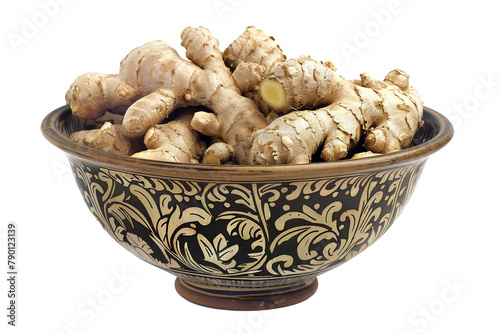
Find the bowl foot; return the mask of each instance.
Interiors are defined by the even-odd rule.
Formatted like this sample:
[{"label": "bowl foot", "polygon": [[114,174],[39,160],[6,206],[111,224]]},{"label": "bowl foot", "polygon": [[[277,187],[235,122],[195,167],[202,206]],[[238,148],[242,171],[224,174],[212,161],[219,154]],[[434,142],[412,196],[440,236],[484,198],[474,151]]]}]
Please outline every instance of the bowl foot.
[{"label": "bowl foot", "polygon": [[241,294],[237,296],[233,296],[229,293],[220,293],[219,291],[203,289],[193,285],[182,279],[177,278],[175,282],[175,288],[178,294],[188,301],[199,305],[217,309],[232,310],[242,310],[246,311],[274,309],[293,305],[301,302],[312,296],[316,291],[318,286],[318,282],[317,278],[312,279],[308,282],[305,282],[297,288],[292,290],[288,289],[271,288],[266,292]]}]

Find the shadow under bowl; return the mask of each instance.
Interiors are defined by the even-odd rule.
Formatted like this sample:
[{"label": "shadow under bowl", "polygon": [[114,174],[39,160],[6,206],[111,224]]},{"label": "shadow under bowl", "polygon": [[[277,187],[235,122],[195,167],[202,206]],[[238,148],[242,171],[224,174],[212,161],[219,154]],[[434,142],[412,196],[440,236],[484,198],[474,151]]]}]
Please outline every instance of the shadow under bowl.
[{"label": "shadow under bowl", "polygon": [[353,258],[382,236],[400,214],[413,193],[428,157],[447,144],[453,136],[453,127],[445,117],[432,109],[424,108],[424,124],[415,136],[411,147],[401,151],[363,159],[295,165],[261,166],[223,166],[171,163],[139,159],[101,151],[72,142],[69,137],[73,132],[98,126],[106,117],[95,121],[74,118],[68,106],[63,106],[48,114],[42,122],[42,131],[47,140],[66,153],[79,189],[87,206],[111,237],[136,256],[177,276],[175,287],[180,295],[194,303],[215,308],[239,310],[259,310],[293,305],[310,297],[317,290],[317,276]]}]

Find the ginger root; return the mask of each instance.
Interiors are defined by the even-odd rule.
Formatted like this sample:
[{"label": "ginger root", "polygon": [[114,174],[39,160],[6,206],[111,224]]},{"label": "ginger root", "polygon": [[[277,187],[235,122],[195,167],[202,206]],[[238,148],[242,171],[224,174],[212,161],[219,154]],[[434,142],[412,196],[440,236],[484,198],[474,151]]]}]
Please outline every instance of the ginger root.
[{"label": "ginger root", "polygon": [[[390,152],[408,147],[422,122],[423,104],[416,90],[410,86],[408,74],[400,70],[390,71],[382,82],[363,73],[358,80],[347,80],[339,75],[331,62],[322,63],[305,56],[288,60],[275,40],[251,25],[221,53],[217,41],[205,27],[188,27],[181,32],[181,44],[185,49],[188,60],[182,59],[172,47],[161,41],[153,41],[131,51],[121,62],[119,74],[87,73],[78,77],[66,93],[66,100],[76,118],[97,118],[107,111],[123,115],[122,125],[105,124],[102,129],[75,133],[71,138],[77,142],[104,150],[149,159],[180,162],[220,164],[230,163],[249,164],[308,164],[317,150],[321,150],[321,157],[328,162],[347,158],[349,152],[361,142],[368,152],[354,158]],[[175,109],[201,105],[209,110],[179,116],[176,120],[163,124]],[[139,147],[135,141],[143,138],[147,149],[138,153]],[[208,149],[203,138],[212,140]]]},{"label": "ginger root", "polygon": [[273,37],[268,36],[260,30],[253,26],[249,26],[242,34],[225,49],[222,56],[228,68],[234,71],[242,64],[248,63],[261,65],[266,72],[286,59],[280,47],[275,41]]},{"label": "ginger root", "polygon": [[198,163],[206,148],[205,142],[200,139],[200,135],[191,127],[190,123],[193,116],[193,112],[183,112],[175,119],[165,124],[159,124],[152,127],[147,131],[144,137],[144,143],[149,150],[134,153],[132,157],[170,162],[193,163]]},{"label": "ginger root", "polygon": [[122,125],[115,125],[106,121],[100,129],[84,130],[73,133],[70,137],[71,140],[86,146],[109,152],[127,155],[131,155],[140,150],[140,144],[134,139],[127,136],[123,131]]},{"label": "ginger root", "polygon": [[205,151],[202,158],[201,162],[204,164],[211,164],[218,165],[225,164],[233,160],[234,151],[233,151],[232,147],[223,142],[216,142],[209,146]]},{"label": "ginger root", "polygon": [[[262,79],[268,72],[272,68],[286,59],[285,55],[274,39],[253,26],[249,26],[243,33],[226,48],[222,55],[224,61],[228,68],[232,71],[231,75],[236,86],[242,94],[255,102],[261,112],[267,115],[270,111],[262,100],[257,92]],[[217,131],[220,126],[219,120],[214,114],[205,112],[197,112],[192,121],[192,127],[207,136],[217,136]],[[220,164],[228,162],[235,153],[233,148],[223,143],[218,142],[208,148],[201,163]]]},{"label": "ginger root", "polygon": [[66,99],[75,116],[81,118],[96,118],[107,110],[126,110],[123,120],[123,130],[130,136],[136,138],[142,137],[151,127],[163,121],[176,108],[191,106],[204,106],[212,110],[219,120],[217,129],[212,129],[222,141],[233,147],[235,159],[241,164],[249,164],[251,136],[255,130],[265,127],[267,123],[264,116],[250,99],[242,95],[225,64],[217,41],[205,27],[187,27],[181,34],[182,45],[186,50],[186,55],[191,61],[182,59],[173,48],[161,41],[150,42],[131,51],[121,62],[119,75],[109,75],[98,73],[91,73],[78,77],[66,94]]},{"label": "ginger root", "polygon": [[356,160],[358,159],[372,157],[382,155],[379,153],[374,153],[370,151],[365,151],[367,152],[361,152],[354,154],[351,158],[352,160]]},{"label": "ginger root", "polygon": [[263,101],[276,112],[286,113],[292,110],[297,110],[308,109],[319,106],[323,106],[331,103],[334,99],[336,84],[339,80],[339,76],[335,73],[335,67],[329,62],[324,64],[315,61],[306,55],[301,57],[282,62],[273,68],[263,79],[259,88],[259,93]]},{"label": "ginger root", "polygon": [[223,54],[223,58],[226,64],[232,71],[232,75],[235,82],[243,94],[254,101],[257,105],[262,113],[266,115],[272,111],[267,104],[263,102],[261,97],[258,92],[260,84],[264,76],[274,67],[286,60],[286,57],[274,38],[267,35],[263,32],[253,26],[249,26],[240,36],[227,47]]},{"label": "ginger root", "polygon": [[[313,154],[323,145],[321,157],[328,162],[343,159],[365,134],[364,147],[374,153],[386,153],[408,147],[415,133],[422,123],[423,105],[416,90],[409,86],[407,74],[400,70],[391,71],[384,81],[376,81],[363,74],[359,83],[346,80],[336,73],[335,67],[330,63],[320,63],[308,57],[301,57],[297,59],[287,60],[271,70],[261,82],[259,92],[265,102],[275,110],[287,114],[275,120],[265,128],[254,133],[251,154],[253,164],[282,164],[286,163],[299,164],[309,163]],[[288,113],[293,110],[314,108],[324,106],[318,109],[306,110]]]}]

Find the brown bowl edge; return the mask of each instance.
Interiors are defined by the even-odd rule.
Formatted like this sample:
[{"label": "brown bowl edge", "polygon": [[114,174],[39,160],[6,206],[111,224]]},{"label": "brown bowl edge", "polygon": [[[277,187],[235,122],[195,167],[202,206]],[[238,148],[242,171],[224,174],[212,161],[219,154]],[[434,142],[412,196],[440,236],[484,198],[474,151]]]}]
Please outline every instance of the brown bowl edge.
[{"label": "brown bowl edge", "polygon": [[454,131],[452,124],[445,116],[430,108],[424,106],[424,120],[434,121],[438,130],[434,137],[418,145],[400,151],[362,159],[331,162],[319,162],[301,165],[250,166],[232,165],[227,166],[175,163],[147,160],[102,151],[73,142],[59,130],[60,119],[63,114],[72,112],[67,104],[54,110],[43,119],[41,126],[42,133],[48,141],[74,158],[105,168],[131,173],[169,178],[202,181],[250,182],[304,180],[326,177],[351,175],[364,172],[388,169],[413,163],[426,158],[442,148],[452,139]]}]

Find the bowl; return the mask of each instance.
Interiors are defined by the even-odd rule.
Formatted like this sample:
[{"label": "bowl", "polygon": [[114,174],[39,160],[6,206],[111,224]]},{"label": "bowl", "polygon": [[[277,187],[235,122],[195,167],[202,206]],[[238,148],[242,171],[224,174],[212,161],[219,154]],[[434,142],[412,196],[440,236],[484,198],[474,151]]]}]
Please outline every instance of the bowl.
[{"label": "bowl", "polygon": [[141,259],[176,276],[175,288],[182,297],[197,304],[214,308],[238,310],[255,310],[289,306],[305,300],[317,291],[318,276],[344,263],[363,251],[381,237],[400,214],[413,193],[428,157],[446,145],[453,137],[453,127],[445,117],[430,108],[424,107],[424,124],[415,136],[411,147],[401,151],[362,159],[312,163],[305,165],[253,166],[224,166],[172,163],[145,160],[101,151],[72,142],[69,137],[74,131],[92,128],[107,120],[108,115],[96,120],[75,119],[68,106],[63,106],[46,115],[41,126],[45,138],[66,153],[75,179],[84,201],[93,215],[114,240]]}]

